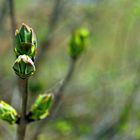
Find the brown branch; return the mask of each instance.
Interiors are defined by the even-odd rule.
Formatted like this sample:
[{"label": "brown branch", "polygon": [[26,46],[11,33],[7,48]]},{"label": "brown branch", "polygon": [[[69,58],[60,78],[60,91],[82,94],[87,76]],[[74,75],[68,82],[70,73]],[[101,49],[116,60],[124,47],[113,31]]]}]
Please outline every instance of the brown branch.
[{"label": "brown branch", "polygon": [[62,83],[56,91],[54,91],[54,97],[55,95],[53,105],[51,109],[50,114],[46,119],[42,120],[41,121],[40,123],[37,127],[34,134],[33,133],[32,140],[37,140],[38,135],[41,133],[46,124],[46,122],[47,122],[53,119],[54,118],[56,113],[59,108],[59,106],[63,97],[64,93],[64,89],[65,89],[67,85],[70,80],[73,73],[76,61],[76,59],[74,60],[75,59],[71,59],[70,62],[69,68],[67,73]]},{"label": "brown branch", "polygon": [[15,37],[16,23],[15,10],[14,0],[7,0],[8,2],[9,10],[11,25],[12,33],[13,43],[13,47],[16,47],[14,46],[15,44]]},{"label": "brown branch", "polygon": [[7,13],[7,2],[8,1],[4,0],[1,7],[0,12],[0,26],[2,26],[4,22],[5,17]]},{"label": "brown branch", "polygon": [[56,112],[59,107],[59,105],[63,96],[64,92],[64,90],[66,87],[73,73],[75,65],[76,59],[70,59],[70,63],[69,68],[67,74],[62,83],[58,89],[57,88],[55,92],[54,90],[55,99],[54,100],[53,106],[52,106],[50,114],[52,114],[49,116],[53,117],[51,119],[54,117]]},{"label": "brown branch", "polygon": [[28,92],[28,79],[19,79],[19,85],[20,91],[22,95],[22,108],[20,120],[17,132],[17,140],[24,140],[25,136],[26,129],[27,123],[26,118],[27,106]]},{"label": "brown branch", "polygon": [[47,35],[49,36],[45,37],[45,40],[43,40],[40,46],[40,49],[36,58],[36,62],[35,60],[36,66],[38,66],[40,60],[41,61],[43,59],[46,53],[46,49],[49,48],[50,44],[51,45],[53,38],[52,34],[53,34],[55,27],[56,27],[59,20],[59,18],[61,14],[63,8],[62,5],[62,0],[55,0],[52,12],[50,16],[49,22],[49,26],[48,28],[49,30]]}]

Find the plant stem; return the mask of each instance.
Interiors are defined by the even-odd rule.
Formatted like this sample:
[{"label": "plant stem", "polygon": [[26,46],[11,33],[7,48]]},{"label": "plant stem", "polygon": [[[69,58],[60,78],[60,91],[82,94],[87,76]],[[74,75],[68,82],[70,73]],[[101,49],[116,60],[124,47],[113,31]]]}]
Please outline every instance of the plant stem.
[{"label": "plant stem", "polygon": [[37,140],[38,136],[41,132],[46,124],[46,122],[50,121],[51,120],[55,117],[56,114],[58,109],[59,109],[59,106],[62,101],[63,95],[64,95],[64,91],[70,80],[74,71],[76,60],[77,59],[72,59],[71,57],[68,70],[66,75],[62,83],[54,92],[54,100],[53,105],[50,111],[50,115],[46,118],[43,120],[42,119],[39,125],[38,125],[35,131],[35,132],[32,137],[31,140]]},{"label": "plant stem", "polygon": [[55,92],[54,90],[54,93],[55,97],[53,105],[51,109],[50,116],[53,118],[55,115],[59,107],[59,105],[64,94],[64,90],[66,87],[71,78],[72,75],[75,67],[76,59],[74,59],[70,58],[69,67],[68,71],[62,83],[58,89],[57,88]]},{"label": "plant stem", "polygon": [[15,37],[16,23],[15,10],[15,5],[14,0],[7,0],[8,2],[9,10],[11,25],[12,32],[13,40],[13,47],[15,47]]},{"label": "plant stem", "polygon": [[26,118],[27,107],[28,93],[28,79],[19,79],[19,86],[22,97],[22,107],[21,116],[18,128],[17,135],[17,140],[24,140],[25,136],[27,123]]},{"label": "plant stem", "polygon": [[45,36],[45,41],[44,39],[41,43],[40,50],[38,53],[37,58],[36,56],[36,61],[35,61],[37,68],[39,64],[39,63],[44,57],[45,55],[46,57],[46,49],[48,49],[51,45],[53,40],[53,36],[55,29],[55,28],[57,25],[61,14],[63,10],[64,4],[61,4],[64,2],[61,0],[54,0],[53,8],[49,19],[49,25],[46,27],[50,30],[48,30],[48,34],[46,35],[50,35],[46,37],[48,38],[47,41]]},{"label": "plant stem", "polygon": [[5,22],[6,17],[7,13],[7,1],[3,1],[0,11],[0,27],[2,27]]}]

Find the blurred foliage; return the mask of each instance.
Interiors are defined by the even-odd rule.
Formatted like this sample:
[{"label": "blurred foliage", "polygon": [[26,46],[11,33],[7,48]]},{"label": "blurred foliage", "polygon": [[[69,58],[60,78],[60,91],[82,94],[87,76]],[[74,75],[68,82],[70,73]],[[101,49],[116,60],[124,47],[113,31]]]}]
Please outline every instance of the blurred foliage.
[{"label": "blurred foliage", "polygon": [[72,130],[72,125],[68,122],[64,120],[60,120],[56,122],[55,126],[57,130],[58,131],[63,134],[69,134]]}]

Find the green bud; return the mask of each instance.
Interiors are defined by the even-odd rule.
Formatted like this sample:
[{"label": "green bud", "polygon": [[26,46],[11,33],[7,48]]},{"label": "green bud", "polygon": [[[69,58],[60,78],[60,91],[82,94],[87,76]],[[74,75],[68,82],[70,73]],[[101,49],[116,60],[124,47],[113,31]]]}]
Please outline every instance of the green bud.
[{"label": "green bud", "polygon": [[53,97],[52,94],[46,94],[42,95],[39,95],[35,101],[36,102],[32,105],[29,117],[30,120],[38,120],[43,119],[48,116],[49,113],[48,113],[50,106],[52,102]]},{"label": "green bud", "polygon": [[19,77],[23,79],[27,78],[32,75],[35,71],[35,66],[32,60],[29,56],[25,55],[20,55],[16,60],[14,64],[13,68],[15,72]]},{"label": "green bud", "polygon": [[33,61],[36,54],[37,46],[37,42],[35,34],[32,28],[31,28],[27,25],[26,24],[22,24],[21,28],[19,29],[21,30],[16,30],[15,34],[16,44],[16,48],[14,50],[17,57],[20,55],[26,54],[27,55],[33,59]]},{"label": "green bud", "polygon": [[73,32],[70,40],[69,47],[69,53],[72,58],[76,58],[82,53],[84,49],[86,44],[86,40],[89,35],[89,31],[87,29],[81,28],[82,29],[78,29]]},{"label": "green bud", "polygon": [[10,123],[11,124],[17,123],[15,122],[18,120],[18,116],[16,110],[11,106],[3,101],[0,101],[0,119],[4,120]]}]

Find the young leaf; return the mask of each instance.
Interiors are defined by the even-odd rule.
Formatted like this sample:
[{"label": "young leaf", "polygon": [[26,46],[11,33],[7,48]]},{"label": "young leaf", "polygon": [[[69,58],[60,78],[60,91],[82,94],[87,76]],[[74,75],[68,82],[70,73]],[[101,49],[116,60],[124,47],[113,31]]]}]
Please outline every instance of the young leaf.
[{"label": "young leaf", "polygon": [[44,95],[39,95],[35,101],[36,102],[32,105],[29,117],[30,120],[38,120],[43,119],[48,116],[49,112],[49,109],[52,102],[53,97],[52,94],[42,94]]},{"label": "young leaf", "polygon": [[16,122],[18,119],[18,115],[15,109],[11,106],[3,101],[0,101],[0,119],[7,121],[8,123],[12,124],[16,123]]}]

